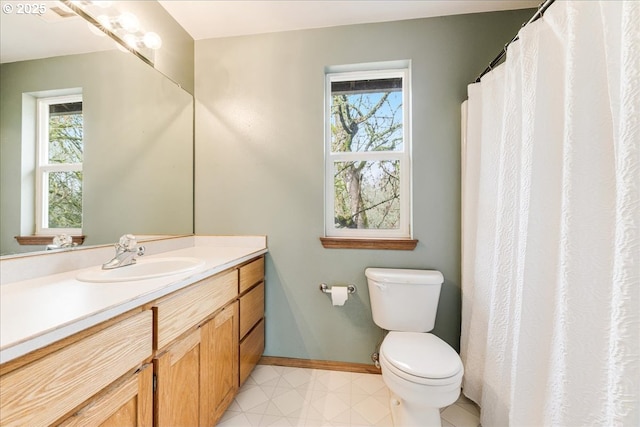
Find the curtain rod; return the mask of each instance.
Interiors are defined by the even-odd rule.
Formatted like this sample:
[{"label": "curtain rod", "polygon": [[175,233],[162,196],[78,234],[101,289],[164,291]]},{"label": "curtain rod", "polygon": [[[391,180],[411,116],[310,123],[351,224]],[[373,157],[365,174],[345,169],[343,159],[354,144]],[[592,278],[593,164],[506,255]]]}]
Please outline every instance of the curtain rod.
[{"label": "curtain rod", "polygon": [[[475,83],[480,82],[481,78],[499,64],[506,54],[508,46],[520,38],[517,33],[504,47],[502,51],[492,60],[484,71],[476,78]],[[547,9],[555,0],[546,0],[538,6],[538,9],[534,15],[526,22],[520,27],[523,28],[527,25],[537,20],[542,17],[544,13]]]}]

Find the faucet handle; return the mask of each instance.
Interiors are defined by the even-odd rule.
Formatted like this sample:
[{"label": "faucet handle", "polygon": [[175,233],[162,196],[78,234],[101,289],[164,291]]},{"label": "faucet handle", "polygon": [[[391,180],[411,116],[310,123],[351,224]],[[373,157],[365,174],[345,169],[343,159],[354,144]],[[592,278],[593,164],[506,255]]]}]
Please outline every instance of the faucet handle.
[{"label": "faucet handle", "polygon": [[68,235],[63,233],[64,234],[60,234],[53,237],[52,244],[58,247],[71,246],[73,242],[72,237]]},{"label": "faucet handle", "polygon": [[126,234],[122,236],[121,236],[119,240],[118,246],[124,250],[129,251],[135,251],[136,249],[137,241],[136,237],[132,234]]}]

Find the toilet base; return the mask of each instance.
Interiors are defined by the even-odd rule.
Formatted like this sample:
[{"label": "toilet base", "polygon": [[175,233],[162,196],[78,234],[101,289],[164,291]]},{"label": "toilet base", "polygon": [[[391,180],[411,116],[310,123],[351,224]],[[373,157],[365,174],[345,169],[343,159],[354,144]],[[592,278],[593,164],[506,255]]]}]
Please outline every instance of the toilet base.
[{"label": "toilet base", "polygon": [[391,414],[394,427],[442,427],[439,408],[427,408],[423,407],[418,411],[410,411],[405,407],[405,403],[399,397],[392,395],[390,402]]}]

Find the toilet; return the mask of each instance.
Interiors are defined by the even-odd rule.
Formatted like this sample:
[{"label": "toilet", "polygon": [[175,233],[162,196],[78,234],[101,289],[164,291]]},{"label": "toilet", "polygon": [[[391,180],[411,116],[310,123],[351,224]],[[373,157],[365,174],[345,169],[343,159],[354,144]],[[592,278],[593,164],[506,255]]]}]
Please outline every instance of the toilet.
[{"label": "toilet", "polygon": [[368,283],[373,320],[381,328],[389,331],[381,344],[379,356],[383,380],[391,392],[391,411],[395,427],[420,427],[441,426],[440,408],[453,404],[459,397],[463,372],[463,365],[457,352],[440,338],[430,333],[434,326],[440,291],[444,279],[441,272],[433,270],[366,268],[365,273]]}]

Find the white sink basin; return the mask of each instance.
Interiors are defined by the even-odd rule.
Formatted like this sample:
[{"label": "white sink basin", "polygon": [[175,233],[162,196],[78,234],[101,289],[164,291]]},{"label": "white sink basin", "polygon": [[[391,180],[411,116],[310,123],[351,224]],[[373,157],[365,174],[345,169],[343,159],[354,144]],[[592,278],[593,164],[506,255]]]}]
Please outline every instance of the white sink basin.
[{"label": "white sink basin", "polygon": [[138,258],[136,264],[126,266],[108,270],[104,270],[100,267],[95,268],[81,272],[76,276],[77,280],[85,282],[101,283],[110,282],[136,281],[173,275],[193,271],[204,266],[205,262],[197,258],[183,257],[165,257],[163,258]]}]

